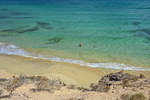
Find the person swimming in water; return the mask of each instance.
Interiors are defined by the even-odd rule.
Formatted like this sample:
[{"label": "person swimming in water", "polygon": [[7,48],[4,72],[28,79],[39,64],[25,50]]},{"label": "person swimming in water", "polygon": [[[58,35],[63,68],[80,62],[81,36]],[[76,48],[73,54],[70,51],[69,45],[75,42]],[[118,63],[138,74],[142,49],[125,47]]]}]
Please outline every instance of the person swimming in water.
[{"label": "person swimming in water", "polygon": [[82,47],[82,42],[80,42],[79,46]]}]

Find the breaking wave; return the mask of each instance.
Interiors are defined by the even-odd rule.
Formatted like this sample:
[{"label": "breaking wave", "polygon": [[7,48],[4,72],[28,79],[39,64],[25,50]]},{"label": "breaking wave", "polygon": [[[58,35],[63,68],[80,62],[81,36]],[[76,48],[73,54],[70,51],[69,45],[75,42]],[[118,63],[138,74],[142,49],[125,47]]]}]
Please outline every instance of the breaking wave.
[{"label": "breaking wave", "polygon": [[17,46],[11,44],[7,44],[3,43],[0,42],[0,54],[11,55],[16,55],[20,56],[27,57],[35,59],[41,59],[53,61],[58,62],[63,62],[67,63],[76,64],[83,66],[93,67],[97,67],[110,69],[123,70],[130,70],[145,71],[150,71],[150,68],[144,68],[140,67],[130,66],[124,64],[114,63],[91,63],[85,62],[81,60],[68,59],[56,57],[47,57],[43,55],[38,55],[38,54],[36,55],[32,53],[30,53]]}]

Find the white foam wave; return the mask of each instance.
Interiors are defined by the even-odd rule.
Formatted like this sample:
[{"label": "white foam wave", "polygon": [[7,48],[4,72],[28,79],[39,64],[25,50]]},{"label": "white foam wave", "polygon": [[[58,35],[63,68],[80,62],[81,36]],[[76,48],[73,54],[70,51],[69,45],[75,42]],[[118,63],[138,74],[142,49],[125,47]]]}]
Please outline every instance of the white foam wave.
[{"label": "white foam wave", "polygon": [[76,64],[83,66],[93,67],[97,67],[110,69],[123,70],[130,70],[145,71],[150,71],[150,68],[144,68],[140,67],[130,66],[124,64],[114,63],[90,63],[79,60],[70,59],[66,59],[57,57],[47,57],[43,55],[36,55],[28,52],[22,49],[21,48],[14,45],[9,45],[4,43],[0,43],[0,54],[12,55],[16,55],[20,56],[29,57],[35,59],[41,59],[53,61],[58,62],[63,62],[67,63]]},{"label": "white foam wave", "polygon": [[9,45],[4,43],[0,43],[0,54],[14,55],[25,56],[29,55],[28,52],[27,52],[20,48],[14,45]]}]

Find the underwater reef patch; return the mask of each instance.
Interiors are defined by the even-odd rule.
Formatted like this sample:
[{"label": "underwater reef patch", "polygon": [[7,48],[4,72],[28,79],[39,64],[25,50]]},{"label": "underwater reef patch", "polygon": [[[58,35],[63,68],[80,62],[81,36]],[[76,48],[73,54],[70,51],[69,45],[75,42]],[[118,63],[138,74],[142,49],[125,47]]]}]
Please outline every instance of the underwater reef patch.
[{"label": "underwater reef patch", "polygon": [[138,7],[140,8],[135,8],[138,9],[150,9],[150,7]]},{"label": "underwater reef patch", "polygon": [[46,44],[55,44],[60,42],[64,39],[60,37],[55,37],[53,38],[48,39],[48,43],[47,41]]},{"label": "underwater reef patch", "polygon": [[9,11],[9,9],[5,8],[1,8],[0,11]]},{"label": "underwater reef patch", "polygon": [[13,36],[11,35],[15,33],[18,34],[28,32],[33,32],[39,30],[39,27],[36,26],[32,27],[26,26],[22,26],[24,27],[19,27],[11,29],[8,29],[0,30],[0,36]]},{"label": "underwater reef patch", "polygon": [[142,24],[140,22],[136,21],[135,20],[132,24],[136,26]]},{"label": "underwater reef patch", "polygon": [[150,36],[150,28],[145,28],[141,29],[134,30],[131,32],[143,32]]},{"label": "underwater reef patch", "polygon": [[30,28],[24,29],[17,31],[19,33],[32,32],[39,30],[39,27],[35,26]]},{"label": "underwater reef patch", "polygon": [[52,26],[51,28],[50,23],[39,21],[36,22],[36,23],[39,28],[50,29],[52,29]]},{"label": "underwater reef patch", "polygon": [[7,19],[11,17],[8,16],[0,16],[0,19]]},{"label": "underwater reef patch", "polygon": [[[28,25],[24,26],[20,26],[16,28],[4,29],[2,30],[1,28],[0,32],[0,36],[4,36],[2,37],[6,36],[4,37],[8,36],[12,36],[12,34],[16,34],[15,35],[23,33],[32,32],[39,31],[37,30],[44,29],[51,29],[53,28],[49,25],[51,24],[49,23],[39,21],[37,22],[36,23],[34,26]],[[54,38],[56,39],[49,40],[48,44],[60,42],[59,41],[62,39],[58,38]],[[29,18],[33,18],[31,17],[18,17],[22,19]],[[5,19],[5,16],[2,17],[3,18],[4,17]],[[14,18],[13,16],[12,18]],[[17,16],[16,18],[18,18]],[[1,15],[0,17],[1,18]],[[6,17],[7,19],[7,16]]]},{"label": "underwater reef patch", "polygon": [[6,33],[13,32],[17,32],[17,30],[15,29],[3,29],[5,30],[1,30],[0,32],[8,32]]},{"label": "underwater reef patch", "polygon": [[147,35],[150,35],[150,29],[141,29],[141,31],[145,32]]},{"label": "underwater reef patch", "polygon": [[9,14],[15,16],[28,15],[29,15],[29,13],[23,12],[11,11],[10,10]]},{"label": "underwater reef patch", "polygon": [[131,31],[132,32],[139,33],[137,34],[135,35],[139,37],[144,37],[145,39],[150,40],[150,29],[148,28],[142,28],[144,29],[139,29]]}]

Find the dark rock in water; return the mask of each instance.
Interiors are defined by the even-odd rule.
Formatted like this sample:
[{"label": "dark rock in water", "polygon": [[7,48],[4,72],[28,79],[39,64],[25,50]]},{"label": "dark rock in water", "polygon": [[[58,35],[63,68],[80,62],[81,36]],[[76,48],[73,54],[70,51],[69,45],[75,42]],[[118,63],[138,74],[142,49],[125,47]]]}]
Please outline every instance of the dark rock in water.
[{"label": "dark rock in water", "polygon": [[5,30],[1,30],[0,32],[9,32],[7,33],[12,32],[17,32],[16,29],[3,29]]},{"label": "dark rock in water", "polygon": [[8,16],[0,16],[0,19],[7,19],[11,17]]},{"label": "dark rock in water", "polygon": [[[12,29],[8,29],[0,30],[0,32],[5,33],[6,34],[2,34],[0,33],[1,37],[2,36],[12,35],[12,33],[14,34],[15,33],[19,34],[18,33],[33,32],[39,30],[39,27],[35,26],[34,27],[24,26],[25,27],[20,27]],[[11,33],[11,34],[7,34],[7,33]]]},{"label": "dark rock in water", "polygon": [[8,11],[10,10],[6,8],[2,8],[1,10],[0,8],[0,11]]},{"label": "dark rock in water", "polygon": [[55,37],[47,40],[49,41],[45,44],[53,44],[58,43],[64,39],[59,37]]},{"label": "dark rock in water", "polygon": [[52,27],[50,27],[50,23],[48,23],[39,21],[37,22],[36,22],[38,27],[41,28],[48,29],[52,29]]},{"label": "dark rock in water", "polygon": [[48,23],[39,21],[35,23],[38,23],[36,24],[43,26],[47,26],[51,24]]},{"label": "dark rock in water", "polygon": [[136,26],[141,24],[141,23],[136,21],[132,23],[134,24],[132,25],[136,25]]},{"label": "dark rock in water", "polygon": [[146,34],[150,35],[150,29],[142,29],[140,30],[146,33]]},{"label": "dark rock in water", "polygon": [[141,7],[139,8],[135,8],[138,9],[150,9],[150,7]]},{"label": "dark rock in water", "polygon": [[15,16],[28,15],[30,13],[20,12],[14,12],[13,11],[9,12],[10,15]]},{"label": "dark rock in water", "polygon": [[28,28],[26,29],[19,30],[16,32],[20,33],[31,32],[33,32],[39,30],[39,27],[35,26],[35,27]]},{"label": "dark rock in water", "polygon": [[144,28],[142,29],[138,29],[131,32],[136,32],[139,33],[135,36],[142,37],[143,37],[147,39],[148,40],[150,40],[150,29],[148,28]]}]

